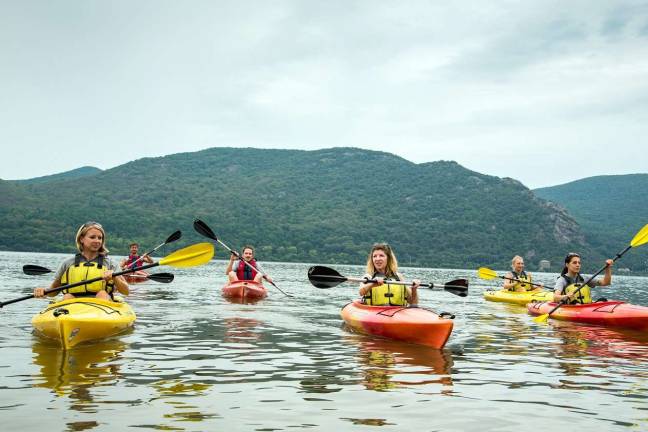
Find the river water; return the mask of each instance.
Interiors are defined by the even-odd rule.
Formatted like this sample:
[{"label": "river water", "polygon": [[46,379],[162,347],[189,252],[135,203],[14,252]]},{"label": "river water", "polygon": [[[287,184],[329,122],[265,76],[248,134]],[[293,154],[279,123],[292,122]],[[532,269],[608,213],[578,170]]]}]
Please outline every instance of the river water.
[{"label": "river water", "polygon": [[[476,278],[476,270],[402,269],[405,276],[440,283],[463,276],[471,279],[470,294],[464,299],[443,291],[420,289],[420,305],[456,314],[454,330],[445,348],[438,350],[354,334],[343,328],[338,310],[358,293],[355,285],[345,284],[329,289],[315,289],[305,278],[309,264],[269,263],[264,265],[279,287],[297,297],[289,299],[269,285],[269,297],[255,304],[234,304],[220,297],[225,261],[212,261],[206,266],[183,269],[160,268],[177,276],[172,284],[149,282],[133,285],[128,300],[138,316],[134,330],[119,337],[65,351],[32,335],[31,319],[48,301],[31,299],[0,309],[2,328],[0,339],[0,414],[3,430],[159,430],[204,431],[377,430],[460,431],[480,430],[519,431],[534,428],[612,430],[648,430],[648,334],[621,332],[600,327],[551,322],[547,325],[535,324],[523,307],[483,301],[482,292],[496,285]],[[0,301],[29,294],[34,286],[48,286],[50,277],[21,275],[23,263],[55,268],[66,255],[0,252]],[[599,295],[648,306],[648,278],[614,276],[612,287],[596,290]],[[331,266],[347,277],[362,276],[362,266]],[[554,274],[536,274],[536,280],[550,284],[556,279]]]}]

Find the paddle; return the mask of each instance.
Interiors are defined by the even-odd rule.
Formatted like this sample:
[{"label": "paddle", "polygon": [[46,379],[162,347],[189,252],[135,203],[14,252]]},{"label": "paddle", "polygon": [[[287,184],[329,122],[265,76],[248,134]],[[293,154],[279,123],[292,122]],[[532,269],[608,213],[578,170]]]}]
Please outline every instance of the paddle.
[{"label": "paddle", "polygon": [[267,275],[262,272],[257,268],[251,264],[241,258],[239,254],[235,251],[230,248],[220,240],[206,223],[199,219],[196,219],[193,224],[194,229],[200,234],[215,241],[216,241],[229,251],[230,253],[235,255],[241,260],[249,267],[259,273],[273,286],[277,289],[283,294],[288,297],[293,297],[292,295],[288,294],[282,290],[272,281],[268,280]]},{"label": "paddle", "polygon": [[[132,277],[139,277],[152,280],[157,282],[164,283],[171,283],[174,279],[174,275],[170,273],[155,273],[157,274],[139,275],[132,275]],[[28,275],[41,275],[53,272],[50,269],[36,265],[32,265],[28,264],[23,266],[23,272]]]},{"label": "paddle", "polygon": [[144,257],[149,256],[156,251],[161,247],[167,244],[175,241],[181,238],[181,234],[182,235],[180,230],[178,230],[170,235],[165,241],[150,251],[142,255],[134,262],[130,264],[129,263],[129,267],[136,267],[137,263],[141,261]]},{"label": "paddle", "polygon": [[[377,282],[376,279],[362,278],[352,278],[343,276],[335,270],[331,268],[323,266],[314,266],[309,268],[308,273],[308,279],[315,287],[324,289],[334,287],[342,283],[347,282],[373,283]],[[422,283],[418,286],[434,289],[437,285],[444,290],[461,297],[467,296],[468,290],[468,281],[465,279],[456,279],[444,284]],[[389,284],[406,285],[412,285],[412,282],[398,281],[389,281]]]},{"label": "paddle", "polygon": [[[638,247],[648,242],[648,224],[646,224],[633,238],[628,246],[619,253],[613,258],[613,262],[615,262],[629,250],[633,247]],[[547,313],[534,318],[534,321],[538,323],[544,323],[548,321],[549,316],[566,303],[564,297],[552,310]],[[588,285],[591,281],[608,267],[606,264],[574,291],[574,294],[579,292],[583,287]]]},{"label": "paddle", "polygon": [[499,276],[496,272],[486,267],[480,267],[478,270],[478,276],[483,279],[490,280],[495,279],[493,278],[498,278],[515,281],[525,284],[533,285],[540,287],[544,287],[543,284],[534,283],[520,280],[520,279],[503,276]]},{"label": "paddle", "polygon": [[[149,264],[133,269],[129,269],[114,273],[113,276],[117,276],[134,272],[138,270],[146,269],[162,265],[167,265],[180,268],[198,266],[207,263],[213,257],[214,251],[213,245],[209,243],[198,243],[176,251],[157,262]],[[45,290],[45,294],[56,292],[102,280],[101,277],[90,279]],[[34,298],[33,293],[26,296],[0,303],[0,308],[10,304]]]}]

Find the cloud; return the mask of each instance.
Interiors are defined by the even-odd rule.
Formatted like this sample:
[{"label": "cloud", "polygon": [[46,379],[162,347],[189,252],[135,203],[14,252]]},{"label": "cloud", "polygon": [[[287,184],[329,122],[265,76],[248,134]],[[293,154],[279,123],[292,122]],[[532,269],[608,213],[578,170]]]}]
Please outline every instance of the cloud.
[{"label": "cloud", "polygon": [[[218,146],[312,149],[335,146],[355,146],[392,152],[416,162],[449,159],[486,174],[514,177],[533,187],[563,182],[590,175],[647,171],[636,155],[646,128],[648,85],[648,7],[642,2],[524,2],[455,3],[350,1],[346,2],[192,2],[185,6],[172,1],[99,3],[78,1],[54,5],[50,2],[6,3],[0,6],[7,23],[1,29],[3,65],[0,76],[7,95],[0,100],[3,167],[0,178],[28,178],[91,164],[104,169],[134,159]],[[554,169],[556,165],[590,167],[588,171]],[[103,149],[99,157],[92,149]]]}]

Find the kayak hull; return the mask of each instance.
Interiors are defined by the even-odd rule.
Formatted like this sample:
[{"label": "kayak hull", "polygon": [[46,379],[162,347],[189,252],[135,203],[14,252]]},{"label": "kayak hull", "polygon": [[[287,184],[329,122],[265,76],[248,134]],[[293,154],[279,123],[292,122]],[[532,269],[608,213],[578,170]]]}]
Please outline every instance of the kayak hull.
[{"label": "kayak hull", "polygon": [[128,274],[123,275],[124,279],[130,284],[134,284],[138,283],[145,282],[149,279],[147,278],[149,274],[149,273],[140,270],[135,272]]},{"label": "kayak hull", "polygon": [[443,317],[428,309],[415,307],[387,306],[373,306],[365,305],[357,300],[344,306],[341,311],[341,317],[350,328],[361,333],[417,344],[429,346],[435,348],[442,348],[448,340],[453,328],[453,319]]},{"label": "kayak hull", "polygon": [[53,303],[32,318],[32,324],[36,334],[59,342],[64,349],[69,349],[83,342],[107,338],[124,332],[133,326],[136,316],[130,306],[124,302],[116,302],[93,298],[76,298]]},{"label": "kayak hull", "polygon": [[[618,301],[606,301],[582,305],[563,305],[549,316],[552,318],[559,320],[606,326],[640,330],[648,330],[648,307],[640,306]],[[528,304],[527,308],[530,314],[535,315],[541,315],[549,313],[558,304],[554,302],[543,302],[539,303]]]},{"label": "kayak hull", "polygon": [[260,283],[250,280],[240,280],[229,283],[222,288],[222,296],[229,299],[237,299],[249,301],[261,300],[267,296],[267,289]]},{"label": "kayak hull", "polygon": [[507,303],[521,305],[525,306],[529,303],[536,302],[540,302],[553,301],[553,291],[521,292],[514,292],[506,290],[488,290],[483,293],[484,298],[489,301]]}]

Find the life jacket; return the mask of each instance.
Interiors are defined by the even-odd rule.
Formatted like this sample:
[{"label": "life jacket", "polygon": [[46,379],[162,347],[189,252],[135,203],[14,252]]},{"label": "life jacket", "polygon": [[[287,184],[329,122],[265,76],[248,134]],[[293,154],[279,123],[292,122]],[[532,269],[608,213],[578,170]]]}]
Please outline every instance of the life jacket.
[{"label": "life jacket", "polygon": [[137,267],[137,265],[134,265],[138,260],[141,256],[139,255],[129,255],[126,263],[126,267],[131,268],[131,269]]},{"label": "life jacket", "polygon": [[[400,280],[396,274],[394,278],[386,279],[382,285],[378,285],[371,287],[370,291],[363,298],[365,304],[377,306],[407,306],[406,293],[406,286],[401,284],[389,284],[389,280]],[[372,279],[379,277],[384,277],[384,275],[382,274],[377,273],[372,276]]]},{"label": "life jacket", "polygon": [[510,291],[517,291],[517,289],[521,287],[527,291],[534,290],[533,286],[528,283],[532,281],[531,275],[527,275],[525,271],[518,273],[512,270],[511,272],[514,278],[521,280],[515,283],[510,289]]},{"label": "life jacket", "polygon": [[[61,284],[64,285],[76,283],[85,280],[94,279],[98,277],[103,277],[103,273],[107,270],[104,266],[104,262],[105,256],[99,255],[94,259],[88,262],[80,253],[76,254],[74,263],[65,271],[61,277]],[[79,294],[90,293],[96,293],[104,289],[110,295],[114,290],[114,283],[108,283],[102,279],[102,280],[64,290],[63,293]]]},{"label": "life jacket", "polygon": [[[240,258],[238,266],[236,270],[237,278],[240,280],[254,280],[257,273],[257,271],[253,269],[249,266],[245,264],[244,259]],[[256,260],[253,259],[247,263],[251,264],[255,269],[257,266]]]},{"label": "life jacket", "polygon": [[[579,274],[574,278],[570,277],[565,274],[560,276],[568,283],[563,289],[561,294],[563,295],[570,294],[576,291],[582,284],[586,280]],[[587,304],[592,303],[591,294],[591,290],[589,286],[583,286],[577,294],[576,298],[570,301],[570,304]]]}]

